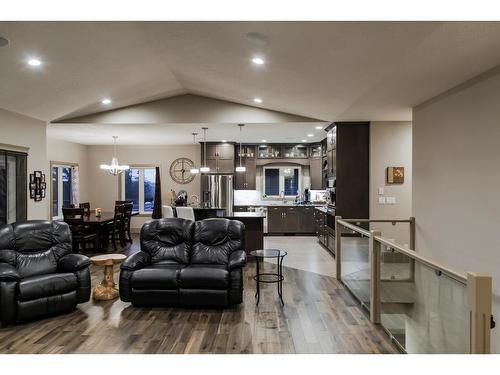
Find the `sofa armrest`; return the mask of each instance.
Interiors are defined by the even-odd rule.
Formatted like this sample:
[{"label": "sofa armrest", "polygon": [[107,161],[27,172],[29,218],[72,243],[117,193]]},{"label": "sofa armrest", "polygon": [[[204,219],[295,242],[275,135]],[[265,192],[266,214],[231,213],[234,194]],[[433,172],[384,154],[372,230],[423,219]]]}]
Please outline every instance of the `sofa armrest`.
[{"label": "sofa armrest", "polygon": [[140,252],[135,253],[130,256],[122,263],[121,268],[123,270],[130,270],[132,271],[140,269],[150,264],[151,260],[149,254],[143,251],[138,251]]},{"label": "sofa armrest", "polygon": [[13,266],[7,263],[0,263],[0,281],[18,281],[22,278],[21,277],[16,268]]},{"label": "sofa armrest", "polygon": [[90,259],[82,254],[68,254],[59,259],[58,264],[58,270],[66,272],[75,272],[82,269],[87,268],[90,264]]},{"label": "sofa armrest", "polygon": [[236,251],[235,251],[230,254],[228,268],[231,270],[237,268],[241,268],[245,266],[246,264],[246,254],[244,250],[238,250]]}]

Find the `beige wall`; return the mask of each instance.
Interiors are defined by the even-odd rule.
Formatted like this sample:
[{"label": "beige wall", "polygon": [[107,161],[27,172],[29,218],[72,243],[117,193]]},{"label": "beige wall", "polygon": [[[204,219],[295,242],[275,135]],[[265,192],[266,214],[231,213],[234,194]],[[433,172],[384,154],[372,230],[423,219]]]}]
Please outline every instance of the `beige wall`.
[{"label": "beige wall", "polygon": [[[411,216],[412,184],[412,122],[371,122],[370,129],[370,219],[407,219]],[[384,237],[391,238],[402,244],[409,244],[409,225],[401,223],[394,226],[389,223],[371,224],[371,229],[381,230]],[[405,166],[405,179],[404,184],[386,185],[386,168],[390,166]],[[383,197],[396,197],[396,204],[379,204],[378,188],[383,188],[384,192]]]},{"label": "beige wall", "polygon": [[[0,144],[28,148],[28,174],[36,170],[40,170],[49,178],[49,170],[46,155],[46,123],[42,121],[12,112],[0,109]],[[47,190],[47,197],[41,201],[36,202],[28,197],[28,219],[48,219],[49,195],[49,190]],[[6,146],[0,146],[1,149]]]},{"label": "beige wall", "polygon": [[[500,107],[500,73],[496,70],[474,80],[414,109],[413,118],[413,210],[417,225],[416,241],[418,251],[462,272],[471,271],[492,275],[494,286],[494,312],[497,322],[500,315],[499,297],[500,293]],[[500,336],[497,329],[492,331],[494,352],[500,352]]]},{"label": "beige wall", "polygon": [[47,158],[49,162],[58,162],[78,164],[80,177],[79,197],[80,202],[84,202],[89,201],[90,197],[89,192],[89,175],[88,152],[88,146],[76,143],[55,139],[47,138]]},{"label": "beige wall", "polygon": [[[177,192],[182,189],[186,190],[190,196],[193,194],[200,195],[200,180],[198,175],[191,183],[184,185],[174,183],[170,177],[169,170],[171,164],[176,158],[185,157],[189,158],[199,165],[200,161],[200,145],[177,145],[173,146],[169,145],[160,145],[156,146],[117,146],[117,155],[120,164],[142,164],[162,167],[160,172],[162,185],[162,204],[169,204],[170,200],[166,197],[171,188]],[[113,146],[88,146],[89,173],[88,178],[89,199],[92,207],[100,207],[106,211],[113,211],[114,203],[119,197],[119,177],[113,176],[99,168],[100,164],[109,164],[113,154]],[[131,227],[140,228],[145,221],[151,217],[144,218],[134,217]]]}]

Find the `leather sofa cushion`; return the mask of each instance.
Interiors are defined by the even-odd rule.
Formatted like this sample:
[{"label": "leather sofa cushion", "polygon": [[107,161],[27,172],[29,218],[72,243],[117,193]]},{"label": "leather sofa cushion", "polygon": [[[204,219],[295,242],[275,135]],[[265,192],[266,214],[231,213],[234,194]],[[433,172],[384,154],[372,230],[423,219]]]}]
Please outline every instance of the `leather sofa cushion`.
[{"label": "leather sofa cushion", "polygon": [[67,293],[76,290],[78,286],[76,275],[72,273],[58,273],[54,274],[47,274],[28,277],[19,282],[19,301],[27,301]]},{"label": "leather sofa cushion", "polygon": [[165,218],[167,219],[153,220],[145,223],[142,228],[140,238],[141,250],[147,253],[151,256],[151,263],[165,262],[180,263],[186,264],[189,263],[189,256],[191,245],[192,234],[194,225],[192,221],[179,218]]},{"label": "leather sofa cushion", "polygon": [[194,222],[194,228],[193,245],[192,249],[191,260],[191,264],[211,264],[228,265],[230,255],[234,251],[244,249],[244,227],[243,222],[221,218],[213,218]]},{"label": "leather sofa cushion", "polygon": [[186,265],[178,264],[155,264],[135,271],[132,276],[131,283],[132,288],[137,289],[158,289],[162,290],[173,289],[177,289],[179,281],[179,273]]},{"label": "leather sofa cushion", "polygon": [[226,266],[216,265],[191,265],[181,270],[180,275],[180,287],[184,289],[213,289],[220,290],[227,289],[229,284],[229,273]]}]

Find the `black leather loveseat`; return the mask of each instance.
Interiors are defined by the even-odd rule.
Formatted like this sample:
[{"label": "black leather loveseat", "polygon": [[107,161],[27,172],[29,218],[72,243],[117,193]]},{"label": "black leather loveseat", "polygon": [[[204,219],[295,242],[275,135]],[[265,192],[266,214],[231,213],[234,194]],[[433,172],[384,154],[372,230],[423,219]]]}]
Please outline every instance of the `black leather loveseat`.
[{"label": "black leather loveseat", "polygon": [[90,286],[89,259],[81,254],[72,254],[72,240],[70,230],[67,223],[43,221],[29,221],[8,225],[0,225],[0,323],[4,325],[56,313],[71,311],[80,303],[88,301],[90,297]]},{"label": "black leather loveseat", "polygon": [[224,307],[242,303],[243,277],[242,269],[246,263],[246,255],[244,249],[244,225],[239,221],[218,218],[199,221],[195,222],[179,218],[169,218],[149,221],[141,229],[141,251],[132,255],[122,264],[119,285],[121,299],[138,306],[152,306],[156,305],[173,306]]}]

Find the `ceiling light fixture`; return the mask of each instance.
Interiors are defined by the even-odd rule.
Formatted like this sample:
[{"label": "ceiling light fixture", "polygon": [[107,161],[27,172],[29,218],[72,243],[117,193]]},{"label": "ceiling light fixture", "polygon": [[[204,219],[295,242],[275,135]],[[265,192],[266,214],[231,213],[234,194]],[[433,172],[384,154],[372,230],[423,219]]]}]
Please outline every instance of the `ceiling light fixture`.
[{"label": "ceiling light fixture", "polygon": [[306,135],[309,137],[313,137],[314,135],[315,134],[310,134],[312,133]]},{"label": "ceiling light fixture", "polygon": [[[190,169],[190,173],[193,174],[197,174],[199,173],[199,169],[195,167],[197,166],[194,163],[193,168]],[[196,144],[196,137],[198,133],[193,132],[192,134],[193,136],[193,143]]]},{"label": "ceiling light fixture", "polygon": [[307,140],[303,139],[302,142],[307,142]]},{"label": "ceiling light fixture", "polygon": [[242,152],[243,154],[242,145],[242,129],[244,126],[244,124],[238,124],[239,128],[239,166],[238,166],[235,168],[236,172],[244,172],[246,171],[246,167],[242,166]]},{"label": "ceiling light fixture", "polygon": [[33,66],[39,66],[43,63],[38,59],[34,58],[27,60],[28,65]]},{"label": "ceiling light fixture", "polygon": [[225,143],[227,142],[227,140],[223,140],[220,142]]},{"label": "ceiling light fixture", "polygon": [[118,137],[119,136],[112,136],[113,140],[114,150],[114,155],[113,157],[110,165],[105,164],[101,164],[99,168],[106,170],[111,174],[115,176],[130,168],[128,165],[119,165],[118,160],[116,154],[116,141]]},{"label": "ceiling light fixture", "polygon": [[260,98],[254,98],[253,101],[257,103],[261,103],[264,101]]},{"label": "ceiling light fixture", "polygon": [[263,58],[259,57],[253,57],[252,60],[253,63],[257,65],[263,65],[265,62]]},{"label": "ceiling light fixture", "polygon": [[204,160],[203,167],[200,168],[200,172],[205,173],[206,173],[210,172],[210,168],[206,165],[207,155],[206,156],[207,151],[206,138],[206,132],[208,129],[207,127],[203,127],[204,137]]},{"label": "ceiling light fixture", "polygon": [[268,142],[264,139],[260,141],[263,143],[265,143]]},{"label": "ceiling light fixture", "polygon": [[324,129],[323,128],[322,126],[316,126],[315,129],[320,130]]},{"label": "ceiling light fixture", "polygon": [[112,101],[108,98],[103,99],[101,102],[103,105],[108,105],[112,103]]}]

